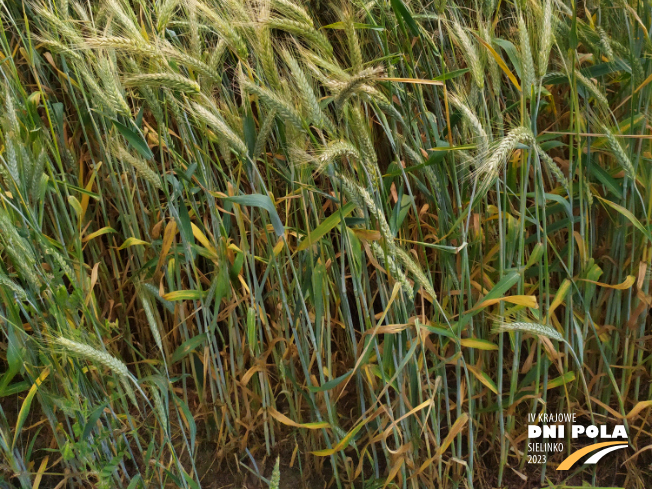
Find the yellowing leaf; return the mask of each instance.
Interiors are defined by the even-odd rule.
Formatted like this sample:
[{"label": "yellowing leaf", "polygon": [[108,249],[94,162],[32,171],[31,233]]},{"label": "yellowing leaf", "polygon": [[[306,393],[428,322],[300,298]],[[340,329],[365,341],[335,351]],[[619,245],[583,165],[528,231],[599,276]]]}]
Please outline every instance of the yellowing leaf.
[{"label": "yellowing leaf", "polygon": [[473,348],[483,350],[498,350],[498,345],[489,341],[475,338],[465,338],[460,340],[460,344],[465,347],[469,348]]},{"label": "yellowing leaf", "polygon": [[342,450],[347,447],[352,438],[353,438],[366,423],[372,419],[372,417],[368,417],[356,426],[338,443],[331,449],[320,450],[311,452],[312,455],[326,457],[324,456],[329,456]]},{"label": "yellowing leaf", "polygon": [[78,217],[81,218],[83,217],[83,213],[81,203],[72,195],[68,197],[68,201],[75,211]]},{"label": "yellowing leaf", "polygon": [[407,83],[431,85],[442,86],[445,84],[441,81],[424,79],[408,78],[385,77],[383,78],[379,78],[378,81],[389,81]]},{"label": "yellowing leaf", "polygon": [[163,299],[169,301],[197,300],[202,298],[204,293],[200,290],[181,290],[167,293],[162,296]]},{"label": "yellowing leaf", "polygon": [[548,311],[548,318],[552,317],[555,310],[558,306],[562,304],[569,289],[570,289],[571,283],[569,279],[565,279],[560,286],[556,293]]},{"label": "yellowing leaf", "polygon": [[652,406],[652,400],[649,400],[645,401],[641,401],[637,403],[627,415],[626,417],[627,419],[631,419],[637,416],[640,412],[649,407]]},{"label": "yellowing leaf", "polygon": [[460,433],[468,421],[468,413],[463,413],[454,423],[445,439],[443,441],[437,453],[441,456],[447,449],[452,442],[455,437]]},{"label": "yellowing leaf", "polygon": [[46,368],[36,380],[30,389],[22,405],[17,418],[12,445],[12,451],[15,446],[20,433],[29,413],[30,407],[38,388],[41,384],[48,376],[50,372],[49,368]]},{"label": "yellowing leaf", "polygon": [[171,219],[166,226],[162,243],[161,250],[159,258],[156,269],[156,273],[158,273],[172,245],[175,236],[177,232],[177,227],[175,219]]},{"label": "yellowing leaf", "polygon": [[354,228],[350,228],[351,230],[358,238],[369,241],[375,241],[380,240],[381,236],[380,232],[375,230],[362,229]]},{"label": "yellowing leaf", "polygon": [[82,241],[85,242],[89,241],[95,238],[104,234],[117,232],[112,228],[107,226],[100,229],[84,237]]},{"label": "yellowing leaf", "polygon": [[280,237],[275,245],[273,249],[273,252],[274,256],[278,256],[284,248],[285,242],[283,238],[284,237]]},{"label": "yellowing leaf", "polygon": [[513,74],[509,69],[505,62],[502,58],[495,50],[492,46],[480,37],[474,33],[477,40],[489,51],[492,56],[496,61],[498,65],[501,69],[508,77],[519,91],[523,91],[522,90],[516,78]]},{"label": "yellowing leaf", "polygon": [[117,249],[120,250],[133,246],[140,245],[149,245],[149,243],[145,241],[132,237],[131,237],[124,241],[124,243]]},{"label": "yellowing leaf", "polygon": [[211,244],[207,237],[204,234],[195,224],[191,222],[191,226],[194,237],[208,250],[210,254],[214,256],[215,259],[217,259],[217,252],[215,248]]},{"label": "yellowing leaf", "polygon": [[318,429],[327,428],[330,426],[328,422],[326,422],[297,423],[281,413],[277,411],[271,406],[267,408],[268,413],[275,419],[281,423],[285,425],[290,426],[297,428],[314,429]]},{"label": "yellowing leaf", "polygon": [[548,390],[554,388],[559,387],[565,384],[567,384],[575,380],[575,374],[572,370],[563,375],[552,380],[548,382],[547,387]]},{"label": "yellowing leaf", "polygon": [[520,305],[534,309],[538,309],[538,305],[537,301],[536,296],[530,295],[517,295],[513,296],[508,296],[497,298],[484,300],[468,311],[473,311],[499,303],[503,301],[518,305]]},{"label": "yellowing leaf", "polygon": [[636,282],[636,277],[632,275],[629,275],[624,282],[620,284],[612,285],[604,283],[594,281],[586,279],[578,279],[581,281],[588,282],[603,287],[620,290],[624,290],[629,288]]},{"label": "yellowing leaf", "polygon": [[498,391],[496,385],[490,377],[484,372],[474,366],[468,365],[468,368],[481,383],[487,387],[496,394],[498,394]]}]

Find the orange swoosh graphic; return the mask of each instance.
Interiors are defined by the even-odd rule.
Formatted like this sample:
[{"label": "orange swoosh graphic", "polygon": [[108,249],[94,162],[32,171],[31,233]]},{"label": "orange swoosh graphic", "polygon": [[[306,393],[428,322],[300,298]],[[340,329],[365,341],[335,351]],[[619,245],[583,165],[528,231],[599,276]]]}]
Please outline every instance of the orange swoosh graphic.
[{"label": "orange swoosh graphic", "polygon": [[617,441],[613,442],[604,442],[591,445],[583,448],[573,453],[569,456],[560,464],[556,470],[567,470],[571,468],[575,462],[587,454],[602,448],[619,444],[626,444],[626,441]]}]

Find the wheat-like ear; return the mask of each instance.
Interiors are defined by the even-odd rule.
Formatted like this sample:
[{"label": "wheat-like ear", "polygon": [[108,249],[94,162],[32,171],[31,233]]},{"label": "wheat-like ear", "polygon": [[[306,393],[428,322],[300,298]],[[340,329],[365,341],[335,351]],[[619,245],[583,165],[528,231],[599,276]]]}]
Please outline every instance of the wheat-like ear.
[{"label": "wheat-like ear", "polygon": [[117,142],[109,142],[111,151],[115,157],[132,166],[138,174],[156,188],[161,189],[161,184],[159,174],[151,169],[145,160],[132,155]]},{"label": "wheat-like ear", "polygon": [[168,434],[168,414],[167,416],[168,408],[164,404],[160,394],[157,386],[152,383],[149,387],[154,403],[154,407],[158,418],[165,433]]},{"label": "wheat-like ear", "polygon": [[463,51],[463,55],[471,69],[472,77],[478,88],[484,88],[484,70],[479,56],[476,47],[470,38],[463,26],[456,20],[452,24],[452,28],[461,45]]},{"label": "wheat-like ear", "polygon": [[554,328],[539,323],[523,322],[515,322],[513,323],[501,323],[495,326],[491,332],[495,333],[514,332],[518,331],[542,336],[562,342],[566,342],[561,334]]},{"label": "wheat-like ear", "polygon": [[627,154],[620,143],[614,135],[610,128],[606,124],[602,124],[602,128],[606,135],[607,143],[612,152],[623,168],[627,176],[634,182],[636,178],[636,173],[633,165]]},{"label": "wheat-like ear", "polygon": [[197,118],[219,133],[229,145],[232,149],[241,154],[247,154],[247,147],[240,137],[231,129],[221,117],[210,111],[198,103],[192,102],[191,106]]},{"label": "wheat-like ear", "polygon": [[270,479],[269,488],[272,489],[279,489],[280,479],[280,457],[277,456],[277,459],[274,466],[271,478]]},{"label": "wheat-like ear", "polygon": [[6,276],[0,271],[0,288],[11,290],[15,294],[18,299],[23,300],[27,298],[27,295],[24,289],[15,283]]},{"label": "wheat-like ear", "polygon": [[[62,346],[65,350],[79,357],[96,362],[114,372],[119,378],[128,396],[135,406],[138,407],[137,399],[131,386],[128,380],[132,380],[131,375],[125,364],[108,353],[103,351],[98,350],[88,345],[71,340],[64,337],[56,337],[55,342]],[[142,393],[140,387],[136,384],[138,390]]]},{"label": "wheat-like ear", "polygon": [[522,15],[519,15],[518,24],[522,72],[521,79],[524,93],[529,97],[535,80],[535,72],[530,42],[530,38],[526,23]]},{"label": "wheat-like ear", "polygon": [[315,27],[312,19],[306,10],[302,7],[296,4],[291,0],[272,0],[272,4],[275,10],[281,14],[287,17],[293,18],[294,20],[306,23],[309,27]]},{"label": "wheat-like ear", "polygon": [[360,155],[356,148],[346,141],[334,141],[322,150],[318,156],[319,167],[317,171],[321,172],[325,166],[341,157],[345,157],[360,161]]},{"label": "wheat-like ear", "polygon": [[333,49],[327,37],[322,32],[317,30],[313,27],[303,22],[295,21],[289,19],[273,17],[269,19],[266,23],[270,28],[284,31],[304,38],[304,39],[315,47],[329,54],[332,54]]},{"label": "wheat-like ear", "polygon": [[170,45],[167,45],[161,48],[161,52],[165,57],[170,58],[192,69],[198,73],[210,79],[214,83],[220,83],[222,77],[215,70],[198,58],[180,50]]},{"label": "wheat-like ear", "polygon": [[392,257],[390,253],[386,254],[382,247],[375,240],[371,244],[371,249],[375,257],[385,265],[391,274],[394,280],[401,284],[402,287],[407,296],[409,301],[414,301],[414,292],[412,284],[408,280],[405,274]]},{"label": "wheat-like ear", "polygon": [[127,114],[129,113],[128,105],[126,108],[120,101],[117,102],[107,95],[107,93],[100,87],[96,81],[96,76],[89,70],[83,68],[79,70],[79,72],[83,78],[87,86],[100,103],[110,110],[112,110],[118,113]]},{"label": "wheat-like ear", "polygon": [[163,31],[168,24],[178,6],[179,0],[163,0],[159,5],[156,27],[159,32]]},{"label": "wheat-like ear", "polygon": [[289,51],[284,49],[281,52],[282,57],[290,69],[297,85],[299,89],[302,101],[308,112],[312,123],[319,127],[326,127],[330,132],[334,132],[333,125],[320,107],[318,99],[307,77],[296,60]]},{"label": "wheat-like ear", "polygon": [[293,107],[276,92],[264,87],[258,85],[252,82],[243,76],[241,79],[242,88],[249,92],[258,96],[264,103],[277,112],[280,116],[299,130],[303,130],[303,123],[301,117]]},{"label": "wheat-like ear", "polygon": [[476,171],[476,176],[479,180],[478,193],[476,198],[482,196],[489,188],[499,173],[501,166],[516,148],[519,142],[532,142],[534,139],[530,130],[522,126],[513,129],[505,136],[485,160],[480,163]]},{"label": "wheat-like ear", "polygon": [[94,361],[104,366],[118,375],[125,378],[129,378],[130,374],[125,364],[116,358],[106,352],[98,350],[88,345],[71,340],[64,337],[58,337],[55,341],[70,353],[85,359]]},{"label": "wheat-like ear", "polygon": [[198,13],[200,12],[209,21],[211,25],[220,35],[226,42],[229,48],[241,58],[246,59],[248,55],[248,50],[247,45],[240,34],[231,23],[224,19],[222,13],[207,5],[202,2],[195,0],[187,0],[187,3],[192,3],[196,8]]},{"label": "wheat-like ear", "polygon": [[181,75],[170,73],[150,73],[146,74],[140,74],[131,76],[123,81],[124,86],[129,87],[147,86],[150,87],[164,87],[181,92],[196,93],[200,93],[200,87],[198,83]]},{"label": "wheat-like ear", "polygon": [[6,150],[6,154],[4,158],[4,162],[7,170],[10,176],[14,181],[17,187],[20,187],[21,181],[19,171],[18,157],[13,139],[14,139],[14,132],[9,132],[5,134],[6,140],[5,144]]},{"label": "wheat-like ear", "polygon": [[539,145],[535,143],[535,148],[540,158],[544,163],[548,169],[553,175],[556,181],[562,185],[570,196],[570,190],[568,180],[561,170],[554,161]]},{"label": "wheat-like ear", "polygon": [[461,99],[462,98],[450,93],[448,97],[451,104],[463,114],[464,118],[479,138],[479,152],[482,154],[486,154],[488,150],[488,146],[489,142],[487,134],[477,116]]},{"label": "wheat-like ear", "polygon": [[361,153],[361,161],[374,188],[377,189],[382,186],[382,175],[378,165],[378,160],[375,148],[368,132],[368,129],[361,111],[359,107],[353,107],[350,112],[351,114],[351,121],[350,126],[357,142]]},{"label": "wheat-like ear", "polygon": [[378,78],[383,72],[383,67],[371,67],[360,71],[356,75],[352,76],[345,82],[340,82],[334,81],[326,84],[337,94],[334,100],[337,107],[341,108],[347,100],[357,92],[364,86]]},{"label": "wheat-like ear", "polygon": [[395,247],[394,238],[383,211],[379,209],[374,200],[367,190],[356,183],[350,178],[343,174],[331,177],[341,183],[344,191],[348,198],[357,203],[358,205],[367,207],[369,212],[378,222],[381,234],[391,248]]},{"label": "wheat-like ear", "polygon": [[158,324],[155,318],[151,307],[147,298],[141,296],[141,300],[150,329],[153,337],[157,346],[163,355],[165,355],[165,352],[163,348],[161,336],[158,328]]},{"label": "wheat-like ear", "polygon": [[356,72],[361,70],[363,65],[362,53],[354,24],[354,18],[352,12],[346,12],[344,20],[343,20],[345,28],[351,61],[352,67]]},{"label": "wheat-like ear", "polygon": [[123,53],[129,53],[152,57],[161,57],[161,53],[156,50],[149,44],[140,39],[135,39],[117,36],[103,36],[101,37],[92,37],[86,38],[84,43],[80,48],[101,49],[116,49]]},{"label": "wheat-like ear", "polygon": [[610,38],[605,31],[601,26],[597,26],[596,29],[600,38],[600,45],[604,52],[603,54],[611,61],[614,57],[614,53],[610,43]]},{"label": "wheat-like ear", "polygon": [[542,20],[543,27],[540,31],[538,69],[539,67],[539,76],[542,78],[546,73],[548,65],[551,49],[554,42],[553,23],[553,13],[552,0],[545,0],[545,4],[543,9]]},{"label": "wheat-like ear", "polygon": [[136,21],[125,12],[121,3],[119,0],[107,0],[108,6],[112,14],[134,39],[143,39],[143,36],[140,31],[140,27]]},{"label": "wheat-like ear", "polygon": [[581,74],[577,69],[575,73],[577,80],[584,86],[585,86],[588,90],[603,107],[609,109],[609,103],[606,97],[602,92],[597,84],[596,84],[590,79]]},{"label": "wheat-like ear", "polygon": [[567,345],[568,350],[574,359],[577,365],[579,375],[582,381],[587,404],[593,421],[593,414],[591,406],[591,398],[586,379],[582,371],[583,365],[571,344],[555,329],[549,326],[538,323],[524,322],[515,322],[513,323],[499,323],[492,329],[492,333],[518,332],[524,332],[541,336],[556,340]]}]

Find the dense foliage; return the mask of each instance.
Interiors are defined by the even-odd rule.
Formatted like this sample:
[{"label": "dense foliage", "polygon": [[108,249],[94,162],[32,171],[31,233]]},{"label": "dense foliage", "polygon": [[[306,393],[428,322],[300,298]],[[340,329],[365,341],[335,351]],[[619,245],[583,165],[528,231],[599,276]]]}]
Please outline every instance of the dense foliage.
[{"label": "dense foliage", "polygon": [[[282,0],[0,0],[0,471],[0,487],[216,487],[256,480],[275,485],[271,470],[279,454],[281,479],[293,472],[318,487],[531,487],[562,482],[640,488],[650,485],[650,304],[652,177],[649,112],[652,89],[651,0],[376,0],[366,1]],[[567,453],[551,455],[545,464],[527,464],[527,414],[572,411],[585,423],[625,423],[631,447],[600,464],[560,473],[554,470]]]}]

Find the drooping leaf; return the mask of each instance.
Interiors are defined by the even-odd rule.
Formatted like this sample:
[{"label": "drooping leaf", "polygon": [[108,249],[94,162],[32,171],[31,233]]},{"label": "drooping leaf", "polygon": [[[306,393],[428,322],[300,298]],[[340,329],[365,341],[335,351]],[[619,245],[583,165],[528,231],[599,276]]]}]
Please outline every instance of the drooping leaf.
[{"label": "drooping leaf", "polygon": [[301,241],[296,251],[303,251],[313,244],[315,244],[323,237],[340,223],[342,217],[345,217],[351,213],[356,207],[353,202],[349,202],[340,210],[335,211]]},{"label": "drooping leaf", "polygon": [[253,194],[249,195],[245,195],[229,197],[225,197],[223,200],[245,206],[250,206],[264,209],[268,211],[274,229],[277,235],[280,236],[284,235],[285,227],[278,214],[272,201],[269,196],[260,194]]},{"label": "drooping leaf", "polygon": [[191,338],[186,341],[176,349],[170,359],[170,363],[175,363],[179,361],[196,349],[202,345],[207,339],[207,333],[202,333]]},{"label": "drooping leaf", "polygon": [[137,151],[143,158],[150,159],[154,156],[142,135],[139,131],[133,130],[114,119],[111,119],[112,123],[133,149]]},{"label": "drooping leaf", "polygon": [[397,16],[400,23],[405,22],[407,25],[413,36],[418,37],[419,35],[419,29],[411,14],[405,5],[402,0],[390,0],[391,5]]}]

